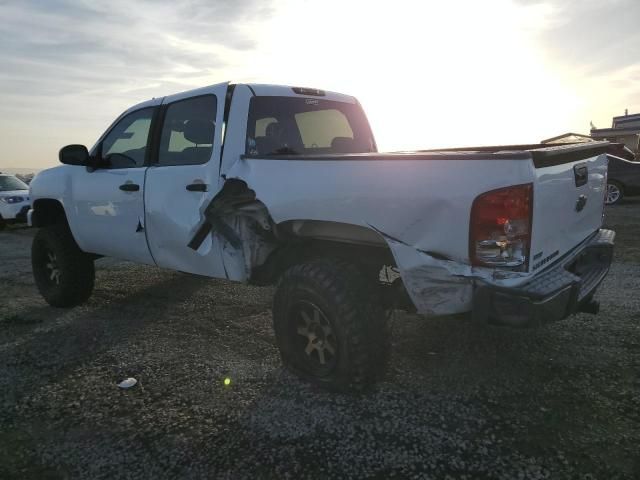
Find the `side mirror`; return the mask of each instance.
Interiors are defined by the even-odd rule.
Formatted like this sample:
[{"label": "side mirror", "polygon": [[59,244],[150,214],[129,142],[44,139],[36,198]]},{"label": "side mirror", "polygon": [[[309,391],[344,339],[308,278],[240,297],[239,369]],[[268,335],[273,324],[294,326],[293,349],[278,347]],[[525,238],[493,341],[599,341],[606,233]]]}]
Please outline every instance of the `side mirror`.
[{"label": "side mirror", "polygon": [[75,165],[84,166],[88,165],[89,161],[89,153],[86,146],[82,145],[72,144],[73,145],[68,145],[62,148],[59,153],[59,161],[64,164],[71,165]]}]

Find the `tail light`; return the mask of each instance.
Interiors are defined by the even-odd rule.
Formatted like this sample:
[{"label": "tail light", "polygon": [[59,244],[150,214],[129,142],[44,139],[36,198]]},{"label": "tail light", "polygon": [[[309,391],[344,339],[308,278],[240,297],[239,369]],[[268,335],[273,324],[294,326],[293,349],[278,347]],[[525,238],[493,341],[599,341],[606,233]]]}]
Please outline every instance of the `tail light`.
[{"label": "tail light", "polygon": [[533,202],[533,184],[526,184],[494,190],[478,196],[473,203],[471,213],[470,227],[469,252],[472,265],[491,267],[505,267],[521,270],[527,269],[530,251]]}]

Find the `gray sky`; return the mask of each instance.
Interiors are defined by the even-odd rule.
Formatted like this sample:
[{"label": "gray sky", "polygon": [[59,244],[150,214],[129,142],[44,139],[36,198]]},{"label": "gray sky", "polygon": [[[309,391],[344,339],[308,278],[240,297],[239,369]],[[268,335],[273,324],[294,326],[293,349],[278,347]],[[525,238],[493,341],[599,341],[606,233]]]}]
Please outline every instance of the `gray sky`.
[{"label": "gray sky", "polygon": [[371,119],[381,149],[423,148],[458,145],[533,142],[568,131],[587,133],[590,120],[600,127],[609,126],[612,115],[640,111],[640,4],[637,0],[579,1],[451,0],[447,2],[397,0],[393,2],[276,0],[200,0],[134,1],[44,0],[0,1],[0,60],[4,68],[0,71],[0,167],[44,167],[56,165],[58,148],[71,142],[91,145],[114,118],[131,104],[150,98],[227,80],[293,84],[339,90],[359,97]]}]

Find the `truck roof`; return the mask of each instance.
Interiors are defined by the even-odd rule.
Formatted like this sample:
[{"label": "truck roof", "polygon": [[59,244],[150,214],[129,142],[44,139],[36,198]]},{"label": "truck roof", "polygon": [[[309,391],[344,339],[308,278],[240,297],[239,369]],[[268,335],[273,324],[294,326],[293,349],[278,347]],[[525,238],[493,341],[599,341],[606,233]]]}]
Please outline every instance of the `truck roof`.
[{"label": "truck roof", "polygon": [[[257,96],[294,96],[311,97],[354,104],[357,100],[352,96],[335,92],[314,88],[283,85],[250,83],[248,84],[239,83],[235,84],[229,83],[229,85],[245,85]],[[133,105],[127,109],[125,113],[145,107],[159,105],[166,96],[151,99]],[[213,85],[210,85],[180,92],[174,92],[177,94],[187,93],[195,95],[202,93]]]},{"label": "truck roof", "polygon": [[352,96],[340,93],[315,88],[291,86],[287,85],[259,84],[246,84],[253,92],[256,96],[301,96],[320,97],[329,100],[351,103],[356,103],[356,98]]}]

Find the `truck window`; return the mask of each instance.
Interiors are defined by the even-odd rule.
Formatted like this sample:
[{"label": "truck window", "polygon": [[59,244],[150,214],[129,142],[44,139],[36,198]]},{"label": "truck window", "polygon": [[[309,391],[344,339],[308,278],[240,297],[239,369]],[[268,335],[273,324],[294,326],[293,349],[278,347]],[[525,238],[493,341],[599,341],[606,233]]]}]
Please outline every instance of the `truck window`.
[{"label": "truck window", "polygon": [[273,123],[277,123],[277,119],[272,117],[262,118],[257,120],[255,126],[255,136],[258,137],[262,136],[266,136],[266,129],[269,124]]},{"label": "truck window", "polygon": [[336,138],[343,139],[353,140],[353,132],[345,115],[337,109],[327,109],[326,110],[310,111],[295,114],[296,123],[305,149],[316,148],[331,148],[332,144]]},{"label": "truck window", "polygon": [[102,143],[102,156],[108,168],[125,168],[140,167],[144,165],[150,126],[155,108],[145,108],[131,113],[122,118],[110,131],[104,139]]},{"label": "truck window", "polygon": [[247,136],[246,154],[258,156],[296,154],[319,154],[364,153],[375,151],[375,144],[366,118],[361,108],[355,104],[312,98],[296,97],[258,96],[252,98],[250,102]]},{"label": "truck window", "polygon": [[185,165],[202,164],[208,162],[211,157],[213,147],[217,106],[217,98],[213,95],[204,95],[183,100],[170,104],[166,111],[161,137],[158,160],[158,165]]}]

